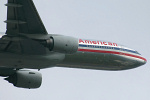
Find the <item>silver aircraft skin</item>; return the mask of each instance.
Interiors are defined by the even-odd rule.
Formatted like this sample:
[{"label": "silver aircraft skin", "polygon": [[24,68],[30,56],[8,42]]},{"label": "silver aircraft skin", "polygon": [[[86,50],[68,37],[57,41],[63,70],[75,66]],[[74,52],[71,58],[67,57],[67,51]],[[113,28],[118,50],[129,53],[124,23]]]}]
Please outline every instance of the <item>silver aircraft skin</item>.
[{"label": "silver aircraft skin", "polygon": [[54,34],[48,34],[40,18],[32,0],[8,0],[7,6],[7,20],[3,22],[7,23],[7,29],[5,34],[0,40],[0,76],[6,77],[5,80],[17,87],[26,88],[36,88],[40,87],[42,80],[42,76],[39,72],[27,70],[24,70],[24,68],[33,69],[40,69],[54,67],[82,68],[85,69],[108,70],[113,71],[130,69],[138,67],[145,64],[148,61],[143,57],[137,51],[116,43],[98,40],[78,39],[73,37]]},{"label": "silver aircraft skin", "polygon": [[79,39],[78,46],[78,48],[76,52],[72,54],[68,54],[50,51],[46,48],[46,54],[43,55],[39,54],[40,55],[35,54],[31,55],[32,54],[23,54],[23,55],[5,52],[0,53],[0,56],[3,57],[1,60],[0,66],[4,66],[8,68],[18,68],[18,69],[22,68],[41,69],[51,67],[61,67],[80,68],[89,69],[108,70],[121,70],[130,69],[141,66],[142,65],[146,63],[147,61],[142,55],[135,50],[131,49],[121,45],[119,45],[116,43],[101,41],[87,40]]},{"label": "silver aircraft skin", "polygon": [[103,41],[87,40],[79,39],[79,44],[77,53],[76,53],[72,55],[67,55],[63,61],[59,64],[56,65],[63,66],[77,68],[97,69],[104,70],[121,70],[134,68],[142,65],[146,63],[147,60],[143,57],[142,57],[140,53],[139,53],[135,50],[131,49],[121,45],[119,45],[116,43],[109,42]]}]

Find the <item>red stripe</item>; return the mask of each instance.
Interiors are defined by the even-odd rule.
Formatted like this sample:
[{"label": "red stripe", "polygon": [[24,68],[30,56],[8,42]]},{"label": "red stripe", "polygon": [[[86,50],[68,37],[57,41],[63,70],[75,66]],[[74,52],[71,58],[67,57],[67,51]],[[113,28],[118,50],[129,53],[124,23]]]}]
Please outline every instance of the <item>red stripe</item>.
[{"label": "red stripe", "polygon": [[148,61],[146,59],[140,56],[130,54],[126,53],[119,52],[111,51],[98,50],[86,49],[78,49],[78,51],[91,52],[105,53],[116,54],[128,56],[137,58],[141,59],[145,61]]}]

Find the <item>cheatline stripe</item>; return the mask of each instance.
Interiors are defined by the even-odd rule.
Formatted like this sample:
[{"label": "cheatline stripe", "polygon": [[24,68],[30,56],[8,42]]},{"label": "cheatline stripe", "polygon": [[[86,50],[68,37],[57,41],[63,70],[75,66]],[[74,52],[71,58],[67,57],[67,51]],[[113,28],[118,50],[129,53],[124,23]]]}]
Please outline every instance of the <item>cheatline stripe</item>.
[{"label": "cheatline stripe", "polygon": [[140,56],[130,54],[126,53],[119,52],[111,51],[98,50],[86,49],[78,49],[78,51],[91,52],[103,53],[107,53],[114,54],[123,55],[133,57],[141,59],[145,61],[148,61],[146,59]]}]

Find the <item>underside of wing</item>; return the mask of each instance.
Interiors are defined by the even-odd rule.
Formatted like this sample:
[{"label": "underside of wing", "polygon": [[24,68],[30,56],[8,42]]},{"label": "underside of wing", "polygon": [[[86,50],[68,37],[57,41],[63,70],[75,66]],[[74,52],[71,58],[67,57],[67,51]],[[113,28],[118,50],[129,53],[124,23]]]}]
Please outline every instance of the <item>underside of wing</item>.
[{"label": "underside of wing", "polygon": [[4,76],[4,77],[12,75],[17,71],[13,68],[0,67],[0,76]]},{"label": "underside of wing", "polygon": [[44,26],[36,9],[32,0],[8,0],[8,3],[4,5],[8,6],[7,7],[7,20],[3,22],[7,23],[7,29],[6,34],[9,35],[15,35],[23,33],[24,34],[47,34],[47,32]]}]

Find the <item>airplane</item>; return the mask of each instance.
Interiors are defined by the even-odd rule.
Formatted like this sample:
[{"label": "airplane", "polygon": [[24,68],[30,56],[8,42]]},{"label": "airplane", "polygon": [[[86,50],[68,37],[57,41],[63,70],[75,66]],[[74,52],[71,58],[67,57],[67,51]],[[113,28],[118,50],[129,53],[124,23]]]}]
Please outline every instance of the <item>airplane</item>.
[{"label": "airplane", "polygon": [[37,71],[32,71],[27,69],[38,69],[38,70],[46,68],[57,67],[78,68],[89,69],[102,70],[117,71],[130,69],[138,67],[145,64],[147,61],[142,55],[135,50],[119,44],[113,42],[109,42],[100,40],[80,39],[69,36],[65,36],[56,34],[48,34],[40,17],[32,0],[8,0],[7,4],[4,5],[7,6],[7,20],[5,21],[7,28],[5,33],[0,40],[0,76],[5,77],[4,79],[11,83],[16,87],[24,88],[35,89],[40,87],[42,82],[42,74]]}]

